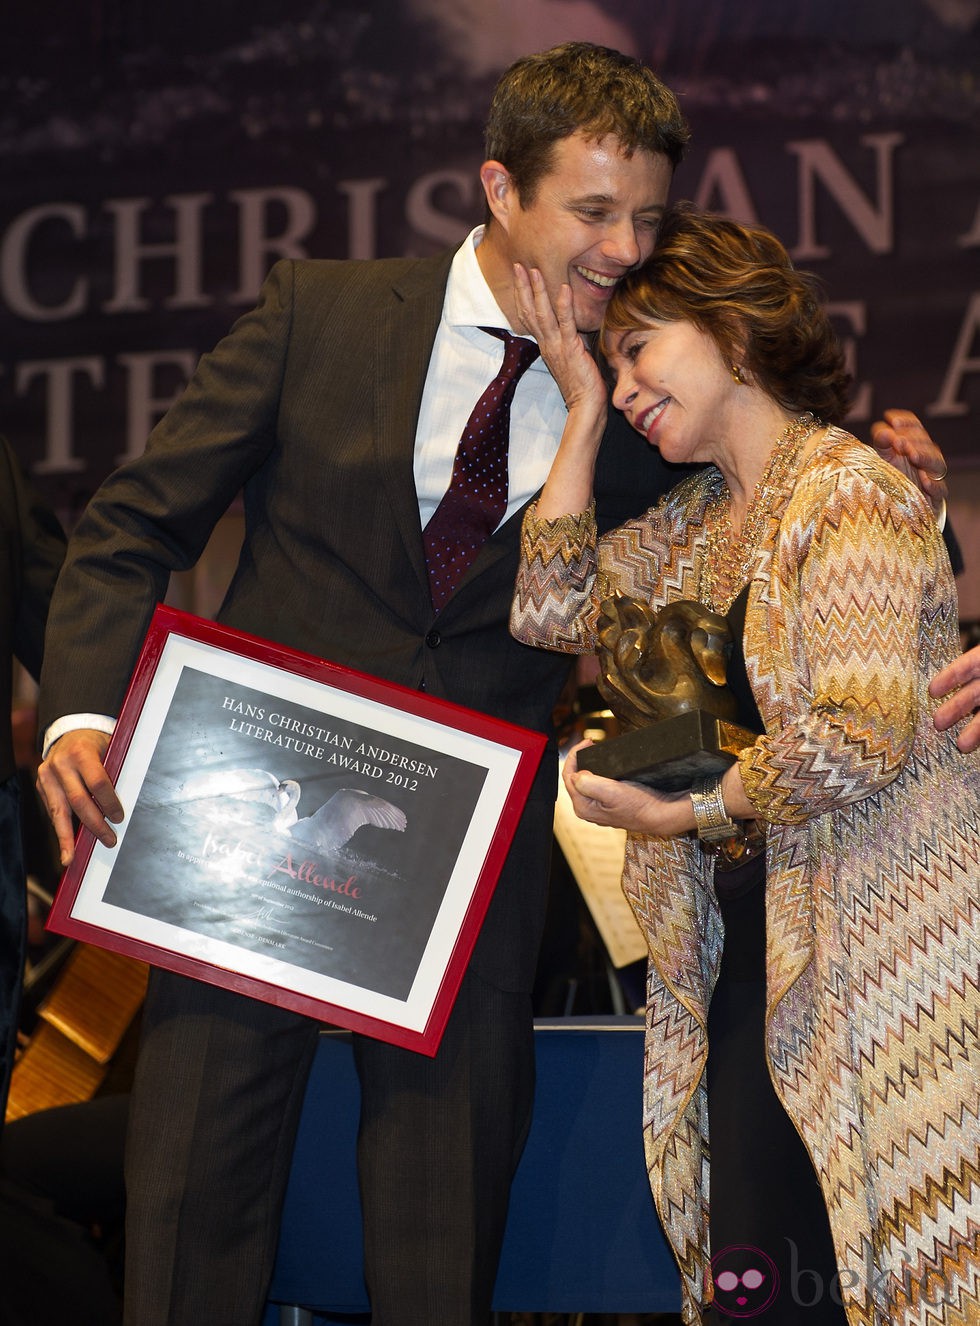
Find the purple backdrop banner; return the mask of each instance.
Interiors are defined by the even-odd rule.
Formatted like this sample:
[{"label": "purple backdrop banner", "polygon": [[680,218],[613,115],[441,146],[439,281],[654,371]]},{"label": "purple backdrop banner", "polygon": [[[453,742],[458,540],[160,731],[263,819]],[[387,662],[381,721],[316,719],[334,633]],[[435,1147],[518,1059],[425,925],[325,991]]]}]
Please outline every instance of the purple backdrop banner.
[{"label": "purple backdrop banner", "polygon": [[980,0],[893,0],[889,5],[857,6],[847,0],[543,0],[372,0],[201,0],[152,5],[141,0],[49,0],[17,18],[0,60],[0,425],[68,522],[109,470],[142,449],[149,429],[181,388],[196,361],[253,301],[264,273],[279,256],[365,257],[429,252],[458,241],[483,214],[478,184],[484,109],[497,74],[517,55],[573,37],[605,42],[645,58],[681,96],[694,133],[693,149],[675,177],[675,194],[775,228],[799,264],[820,274],[848,346],[858,390],[852,423],[859,433],[887,405],[904,405],[922,414],[957,468],[980,463]]}]

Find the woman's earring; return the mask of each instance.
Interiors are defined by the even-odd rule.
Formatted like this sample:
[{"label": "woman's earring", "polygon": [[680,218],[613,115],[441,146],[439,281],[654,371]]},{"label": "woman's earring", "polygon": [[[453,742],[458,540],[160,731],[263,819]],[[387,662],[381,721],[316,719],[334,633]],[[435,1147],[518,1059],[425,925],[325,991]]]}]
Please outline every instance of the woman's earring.
[{"label": "woman's earring", "polygon": [[731,375],[736,384],[740,385],[744,385],[745,381],[740,368],[737,364],[732,363],[731,368]]}]

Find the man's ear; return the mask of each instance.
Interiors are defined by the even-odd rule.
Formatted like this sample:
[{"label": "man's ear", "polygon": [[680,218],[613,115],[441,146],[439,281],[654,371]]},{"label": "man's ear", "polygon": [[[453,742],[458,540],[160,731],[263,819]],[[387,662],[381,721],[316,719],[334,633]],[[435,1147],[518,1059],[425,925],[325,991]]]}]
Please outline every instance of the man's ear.
[{"label": "man's ear", "polygon": [[493,160],[483,162],[480,172],[480,177],[489,210],[494,219],[506,230],[508,222],[516,207],[520,206],[516,188],[511,174],[501,162]]}]

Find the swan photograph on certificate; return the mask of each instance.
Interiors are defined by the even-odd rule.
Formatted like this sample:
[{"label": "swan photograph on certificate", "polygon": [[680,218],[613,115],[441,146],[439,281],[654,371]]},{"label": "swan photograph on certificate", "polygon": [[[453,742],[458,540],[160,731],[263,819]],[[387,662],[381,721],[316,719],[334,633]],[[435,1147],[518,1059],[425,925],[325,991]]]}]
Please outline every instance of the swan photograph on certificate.
[{"label": "swan photograph on certificate", "polygon": [[115,848],[106,848],[84,829],[51,911],[50,929],[410,1048],[434,1054],[544,748],[545,736],[165,607],[157,608],[105,761],[126,811]]}]

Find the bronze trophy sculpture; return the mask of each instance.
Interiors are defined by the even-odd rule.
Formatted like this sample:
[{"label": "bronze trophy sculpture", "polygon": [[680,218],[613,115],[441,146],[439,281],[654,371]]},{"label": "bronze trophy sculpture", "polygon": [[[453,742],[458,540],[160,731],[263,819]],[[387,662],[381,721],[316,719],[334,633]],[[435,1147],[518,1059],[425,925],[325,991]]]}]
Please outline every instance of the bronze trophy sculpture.
[{"label": "bronze trophy sculpture", "polygon": [[667,792],[689,787],[693,781],[722,771],[736,759],[738,751],[755,740],[756,734],[737,724],[737,702],[726,681],[726,667],[734,645],[728,620],[698,602],[682,600],[665,605],[659,612],[641,601],[618,594],[603,601],[598,625],[600,673],[597,688],[625,731],[578,752],[578,766],[607,777],[641,782]]}]

